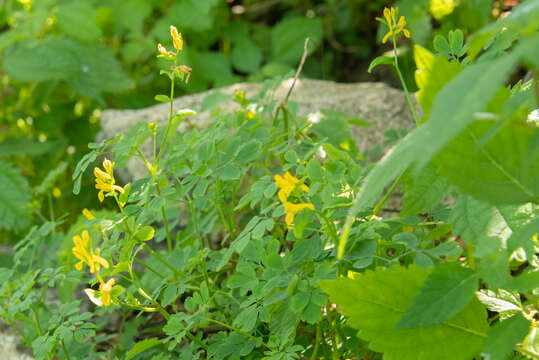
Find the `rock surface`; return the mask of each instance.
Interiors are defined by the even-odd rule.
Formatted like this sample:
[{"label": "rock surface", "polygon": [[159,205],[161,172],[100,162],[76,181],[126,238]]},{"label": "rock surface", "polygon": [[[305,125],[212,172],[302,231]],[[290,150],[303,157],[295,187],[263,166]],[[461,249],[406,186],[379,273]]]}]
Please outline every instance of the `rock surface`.
[{"label": "rock surface", "polygon": [[[385,131],[393,129],[398,130],[405,129],[410,130],[414,125],[414,121],[403,91],[392,88],[382,83],[337,83],[330,81],[301,79],[296,83],[289,101],[299,104],[299,114],[304,116],[322,109],[330,109],[339,110],[372,123],[369,127],[352,127],[353,135],[360,152],[364,152],[377,146],[383,144]],[[169,103],[165,103],[138,110],[105,110],[102,114],[100,139],[111,139],[138,122],[150,122],[157,120],[161,125],[167,122],[170,109]],[[177,130],[182,131],[194,126],[202,128],[208,125],[211,120],[209,111],[199,112],[202,102],[208,95],[218,92],[225,94],[233,94],[235,90],[244,90],[248,98],[257,94],[263,84],[257,83],[240,83],[228,87],[210,90],[201,93],[179,97],[174,100],[174,109],[190,108],[198,112],[195,116],[190,117],[179,126]],[[127,176],[128,180],[146,175],[146,168],[141,160],[133,158],[127,166]],[[274,91],[273,98],[279,101],[284,99],[292,83],[292,78],[282,82]],[[239,108],[237,104],[230,100],[219,104],[224,111],[232,111]]]}]

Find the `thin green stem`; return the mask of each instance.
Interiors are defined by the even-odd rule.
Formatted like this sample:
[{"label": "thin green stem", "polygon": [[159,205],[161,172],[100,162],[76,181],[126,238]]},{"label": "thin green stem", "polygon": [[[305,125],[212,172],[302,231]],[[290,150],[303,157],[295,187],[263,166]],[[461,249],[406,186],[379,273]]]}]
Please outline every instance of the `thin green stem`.
[{"label": "thin green stem", "polygon": [[62,347],[66,360],[70,360],[70,359],[67,349],[65,345],[65,343],[62,339],[61,342]]},{"label": "thin green stem", "polygon": [[145,243],[142,243],[142,245],[146,251],[147,251],[159,261],[168,268],[176,275],[177,274],[177,270],[160,255],[156,252],[150,247]]},{"label": "thin green stem", "polygon": [[404,171],[403,170],[395,180],[389,189],[384,196],[375,206],[372,213],[371,218],[375,216],[376,214],[383,206],[395,190],[399,183],[404,173]]},{"label": "thin green stem", "polygon": [[315,343],[313,351],[311,358],[311,360],[316,360],[317,355],[320,343],[321,337],[320,321],[319,323],[318,321],[316,328],[316,332]]},{"label": "thin green stem", "polygon": [[402,74],[399,68],[397,52],[397,49],[395,36],[392,36],[393,40],[393,47],[394,57],[395,67],[404,90],[407,101],[410,108],[416,124],[416,126],[419,125],[419,120],[414,106],[410,95]]},{"label": "thin green stem", "polygon": [[258,338],[253,336],[250,334],[239,329],[235,327],[214,319],[208,318],[208,322],[209,321],[222,326],[236,332],[245,336],[252,340],[256,341],[257,342],[269,350],[272,350],[270,346],[266,343]]},{"label": "thin green stem", "polygon": [[[175,75],[173,74],[171,78],[170,100],[170,109],[169,120],[167,126],[166,132],[159,150],[155,164],[155,168],[157,169],[159,161],[163,152],[166,143],[170,130],[172,124],[173,112],[174,91],[175,79]],[[174,61],[174,67],[176,67],[177,63],[177,58],[175,58]]]}]

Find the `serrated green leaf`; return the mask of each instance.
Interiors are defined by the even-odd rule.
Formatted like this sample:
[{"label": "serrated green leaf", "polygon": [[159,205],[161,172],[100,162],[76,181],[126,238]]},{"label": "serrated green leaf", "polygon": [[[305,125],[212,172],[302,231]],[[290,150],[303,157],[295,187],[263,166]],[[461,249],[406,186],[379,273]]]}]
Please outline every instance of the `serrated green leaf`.
[{"label": "serrated green leaf", "polygon": [[136,343],[126,355],[125,360],[129,360],[147,350],[157,346],[161,344],[161,340],[160,340],[156,338],[148,338],[150,339],[145,339]]},{"label": "serrated green leaf", "polygon": [[413,215],[426,212],[440,203],[447,195],[449,191],[448,185],[445,179],[437,174],[436,168],[430,163],[418,172],[411,168],[405,172],[402,182],[404,203],[401,215]]},{"label": "serrated green leaf", "polygon": [[487,332],[487,336],[484,343],[482,351],[482,355],[490,360],[505,360],[511,351],[515,349],[515,345],[524,339],[530,328],[530,322],[519,313],[506,320],[499,322],[490,328]]},{"label": "serrated green leaf", "polygon": [[296,18],[286,18],[272,28],[271,34],[272,50],[272,60],[294,65],[298,64],[303,54],[305,38],[310,37],[312,41],[309,47],[309,54],[316,48],[312,44],[319,44],[323,35],[322,20],[318,18],[313,19],[302,17]]},{"label": "serrated green leaf", "polygon": [[518,312],[522,311],[521,306],[518,302],[518,300],[515,296],[508,292],[502,289],[499,289],[497,294],[493,291],[489,290],[482,290],[476,293],[479,300],[491,311],[500,313],[505,312],[512,312],[516,311]]},{"label": "serrated green leaf", "polygon": [[473,299],[460,313],[445,321],[445,323],[412,329],[395,329],[395,325],[409,306],[430,272],[414,265],[407,268],[395,266],[391,269],[379,268],[374,271],[368,270],[361,274],[355,274],[353,279],[346,278],[330,281],[319,281],[321,288],[330,295],[330,299],[338,305],[344,315],[348,317],[348,325],[359,330],[358,337],[369,342],[370,350],[384,353],[384,360],[469,360],[479,353],[488,327],[485,310],[477,299]]},{"label": "serrated green leaf", "polygon": [[411,305],[396,325],[396,329],[415,328],[422,326],[424,327],[437,324],[441,324],[461,311],[470,303],[478,287],[478,279],[476,274],[471,270],[463,267],[457,263],[445,263],[435,268],[429,275],[420,289],[418,294],[413,298]]},{"label": "serrated green leaf", "polygon": [[30,188],[26,179],[21,175],[19,170],[13,167],[10,163],[0,160],[0,187],[2,190],[0,193],[0,220],[0,229],[11,230],[18,232],[28,226],[30,222],[30,212],[29,203],[32,197]]},{"label": "serrated green leaf", "polygon": [[490,138],[486,144],[480,144],[483,138],[497,122],[484,120],[474,123],[442,149],[435,159],[439,171],[451,184],[455,185],[464,193],[471,194],[476,198],[494,204],[519,204],[531,201],[536,201],[539,197],[539,183],[536,178],[539,171],[539,153],[535,149],[532,139],[538,131],[537,128],[521,123],[513,123],[508,121]]},{"label": "serrated green leaf", "polygon": [[453,234],[462,236],[463,242],[475,244],[475,249],[474,256],[481,257],[496,252],[506,247],[506,240],[512,232],[497,208],[485,202],[475,199],[470,196],[462,195],[458,199],[456,204],[451,213],[450,220],[453,224]]},{"label": "serrated green leaf", "polygon": [[439,93],[434,102],[430,120],[415,130],[398,143],[376,166],[367,176],[348,214],[346,225],[351,224],[357,213],[373,204],[391,180],[398,176],[402,171],[415,161],[423,166],[437,152],[474,120],[474,113],[483,110],[496,92],[499,86],[506,77],[517,60],[517,56],[508,55],[492,61],[487,61],[469,66],[447,84]]}]

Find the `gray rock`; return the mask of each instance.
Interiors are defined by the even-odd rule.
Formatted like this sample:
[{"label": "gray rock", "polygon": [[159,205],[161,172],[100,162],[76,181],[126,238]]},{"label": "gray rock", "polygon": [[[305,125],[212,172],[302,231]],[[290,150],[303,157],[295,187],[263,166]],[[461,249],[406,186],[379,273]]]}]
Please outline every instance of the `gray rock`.
[{"label": "gray rock", "polygon": [[[414,121],[403,91],[392,88],[382,83],[337,83],[330,81],[299,79],[295,86],[289,101],[299,104],[299,114],[304,116],[322,109],[330,109],[339,110],[372,123],[369,127],[353,127],[352,132],[360,152],[364,152],[377,146],[383,144],[385,131],[392,129],[398,130],[403,129],[410,130],[414,125]],[[101,116],[101,139],[110,139],[125,131],[131,126],[139,122],[150,122],[157,120],[159,124],[165,124],[168,120],[170,108],[169,104],[165,103],[138,110],[104,110]],[[198,111],[204,99],[209,95],[216,92],[227,94],[233,94],[235,90],[244,90],[248,98],[257,94],[263,84],[256,83],[240,83],[228,87],[210,90],[201,93],[179,97],[174,100],[174,109],[190,108]],[[181,132],[194,126],[204,128],[211,122],[210,111],[203,111],[181,123],[177,130]],[[122,180],[130,180],[142,177],[146,174],[146,168],[140,159],[134,158],[128,163],[126,171],[122,173],[128,175]],[[292,78],[282,82],[273,93],[272,98],[279,101],[284,99],[292,82]],[[227,101],[219,105],[225,111],[232,111],[240,107],[232,101]],[[382,146],[385,153],[389,148]]]},{"label": "gray rock", "polygon": [[0,321],[0,358],[4,359],[15,360],[31,360],[34,358],[29,355],[18,349],[17,347],[20,337],[13,329],[9,327],[4,323]]}]

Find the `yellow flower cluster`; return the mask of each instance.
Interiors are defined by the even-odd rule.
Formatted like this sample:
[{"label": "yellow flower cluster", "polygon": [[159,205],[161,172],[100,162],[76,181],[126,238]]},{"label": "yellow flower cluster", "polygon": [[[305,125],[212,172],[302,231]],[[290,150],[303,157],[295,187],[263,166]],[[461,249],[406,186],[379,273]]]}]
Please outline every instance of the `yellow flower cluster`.
[{"label": "yellow flower cluster", "polygon": [[97,167],[94,168],[95,182],[96,182],[95,187],[96,189],[100,190],[98,194],[98,198],[102,203],[104,199],[104,192],[111,193],[114,197],[117,191],[124,194],[124,189],[116,184],[115,186],[115,181],[113,171],[114,163],[109,160],[105,158],[103,162],[103,167],[105,171],[102,170]]},{"label": "yellow flower cluster", "polygon": [[90,236],[87,230],[84,230],[81,235],[82,236],[76,235],[73,238],[74,246],[72,250],[73,255],[80,260],[75,266],[77,270],[82,270],[84,262],[88,265],[92,274],[99,270],[99,266],[103,266],[105,268],[109,268],[108,262],[103,258],[93,253],[92,241]]},{"label": "yellow flower cluster", "polygon": [[160,54],[162,56],[167,59],[174,59],[183,48],[183,39],[181,34],[180,34],[175,26],[171,25],[170,28],[170,33],[173,41],[173,45],[177,52],[169,51],[162,45],[159,43],[157,47]]},{"label": "yellow flower cluster", "polygon": [[284,175],[284,177],[277,175],[274,176],[275,184],[279,189],[278,193],[278,197],[282,203],[284,207],[286,214],[285,221],[288,226],[292,224],[297,213],[304,209],[308,209],[314,211],[314,206],[309,203],[301,203],[295,204],[288,201],[288,199],[293,192],[298,188],[302,191],[308,192],[309,188],[299,180],[293,176],[287,171]]},{"label": "yellow flower cluster", "polygon": [[[101,295],[101,300],[95,303],[99,305],[108,306],[111,304],[111,293],[115,283],[115,279],[111,278],[106,282],[104,282],[99,274],[100,265],[107,269],[109,268],[109,264],[107,260],[93,252],[92,240],[87,230],[83,230],[80,236],[76,234],[73,238],[74,246],[71,251],[75,257],[80,260],[75,266],[77,270],[81,271],[85,262],[88,265],[92,274],[96,274],[100,283],[99,288]],[[95,218],[87,209],[84,209],[83,213],[88,219]],[[93,296],[94,292],[92,289],[87,289],[86,293]],[[95,298],[90,300],[95,302]]]},{"label": "yellow flower cluster", "polygon": [[401,16],[398,21],[396,20],[397,16],[397,11],[392,6],[390,9],[386,8],[384,9],[383,13],[386,23],[389,28],[389,32],[382,38],[382,43],[386,43],[388,39],[392,36],[396,37],[401,31],[405,37],[410,38],[410,34],[409,30],[405,29],[406,23],[404,16]]}]

